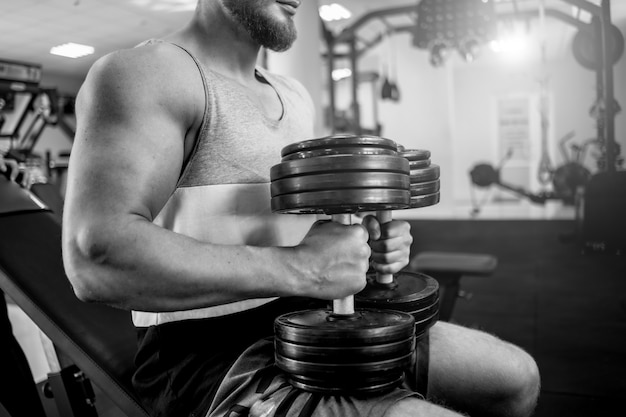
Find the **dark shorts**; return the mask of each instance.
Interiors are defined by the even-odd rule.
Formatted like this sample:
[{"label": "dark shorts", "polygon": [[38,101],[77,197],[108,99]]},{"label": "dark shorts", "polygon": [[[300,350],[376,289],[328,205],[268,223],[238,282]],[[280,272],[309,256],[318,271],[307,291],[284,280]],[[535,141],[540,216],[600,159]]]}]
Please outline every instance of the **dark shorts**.
[{"label": "dark shorts", "polygon": [[253,404],[262,401],[273,404],[272,416],[294,417],[367,416],[382,416],[389,407],[405,397],[423,398],[418,392],[426,386],[428,351],[427,339],[418,343],[416,368],[407,373],[403,386],[381,395],[360,398],[308,393],[291,387],[285,376],[274,364],[273,329],[274,318],[287,312],[310,308],[322,308],[326,305],[315,300],[282,299],[252,310],[224,317],[163,324],[139,330],[139,348],[136,359],[137,370],[133,378],[133,384],[153,416],[215,416],[238,417],[247,416]]}]

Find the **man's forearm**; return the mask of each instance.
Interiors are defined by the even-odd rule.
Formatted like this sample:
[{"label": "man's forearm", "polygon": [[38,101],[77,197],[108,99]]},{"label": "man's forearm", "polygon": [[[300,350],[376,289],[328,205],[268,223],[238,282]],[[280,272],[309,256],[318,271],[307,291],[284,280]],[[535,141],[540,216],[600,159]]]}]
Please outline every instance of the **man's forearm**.
[{"label": "man's forearm", "polygon": [[66,233],[64,237],[64,260],[67,273],[78,297],[84,301],[105,303],[122,308],[146,311],[173,311],[213,306],[250,298],[259,298],[297,294],[299,289],[288,266],[294,252],[288,248],[271,248],[209,244],[161,228],[138,216],[123,225],[109,226],[95,226],[88,230],[78,233]]}]

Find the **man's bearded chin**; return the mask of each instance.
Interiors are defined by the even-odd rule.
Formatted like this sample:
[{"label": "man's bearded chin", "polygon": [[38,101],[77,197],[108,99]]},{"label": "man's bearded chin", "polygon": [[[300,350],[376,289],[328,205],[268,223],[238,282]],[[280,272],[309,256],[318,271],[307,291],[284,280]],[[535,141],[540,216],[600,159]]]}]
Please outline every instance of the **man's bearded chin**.
[{"label": "man's bearded chin", "polygon": [[279,24],[277,28],[265,27],[256,33],[250,30],[249,31],[252,38],[262,46],[276,52],[282,52],[289,49],[297,38],[297,32],[294,23],[288,24]]},{"label": "man's bearded chin", "polygon": [[247,2],[236,0],[224,1],[224,3],[234,18],[238,20],[246,30],[255,42],[264,47],[277,52],[285,51],[290,48],[297,37],[297,32],[293,20],[289,19],[280,21],[265,13],[263,13],[253,7]]}]

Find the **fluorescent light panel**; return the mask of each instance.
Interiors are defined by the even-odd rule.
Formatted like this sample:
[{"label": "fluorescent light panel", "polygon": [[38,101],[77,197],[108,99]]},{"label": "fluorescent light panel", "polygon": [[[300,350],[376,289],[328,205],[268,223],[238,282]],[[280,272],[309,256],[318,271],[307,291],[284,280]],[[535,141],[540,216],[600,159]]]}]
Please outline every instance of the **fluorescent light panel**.
[{"label": "fluorescent light panel", "polygon": [[352,15],[350,11],[343,6],[337,3],[333,3],[328,5],[323,5],[319,7],[319,14],[321,18],[325,21],[329,22],[334,21],[351,18]]},{"label": "fluorescent light panel", "polygon": [[196,8],[197,0],[130,0],[133,4],[141,7],[145,7],[157,11],[164,11],[179,12],[192,11]]},{"label": "fluorescent light panel", "polygon": [[70,42],[65,44],[56,46],[51,48],[50,51],[51,54],[71,58],[77,58],[93,54],[95,50],[94,47]]}]

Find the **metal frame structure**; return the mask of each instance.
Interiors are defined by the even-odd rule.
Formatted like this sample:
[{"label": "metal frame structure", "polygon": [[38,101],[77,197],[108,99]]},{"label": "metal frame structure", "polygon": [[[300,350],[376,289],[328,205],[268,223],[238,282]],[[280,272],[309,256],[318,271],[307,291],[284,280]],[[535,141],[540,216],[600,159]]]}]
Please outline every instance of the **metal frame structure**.
[{"label": "metal frame structure", "polygon": [[[330,121],[333,131],[335,126],[336,94],[332,75],[336,58],[349,58],[352,74],[352,106],[354,133],[361,134],[360,113],[357,94],[358,86],[358,58],[382,40],[382,35],[367,43],[360,50],[357,46],[357,31],[372,20],[383,19],[387,17],[407,14],[416,12],[416,5],[411,5],[377,10],[365,14],[337,34],[333,34],[322,23],[322,29],[327,48],[326,57],[329,83],[329,107]],[[560,0],[588,12],[593,16],[592,23],[586,23],[563,12],[552,8],[546,8],[544,12],[546,16],[552,17],[583,30],[591,31],[599,42],[597,46],[599,66],[597,70],[597,87],[598,99],[610,103],[614,103],[614,78],[612,57],[609,50],[612,24],[610,0],[601,0],[601,4],[597,5],[585,0]],[[598,138],[602,139],[606,147],[606,171],[616,171],[615,116],[616,110],[612,104],[606,105],[602,123],[598,127]],[[496,14],[500,18],[517,18],[528,19],[538,16],[538,10],[528,10],[520,11],[516,6],[514,12]],[[389,33],[411,32],[414,28],[414,24],[396,27],[389,27]],[[339,54],[335,52],[335,47],[342,44],[348,46],[349,52],[345,54]]]}]

